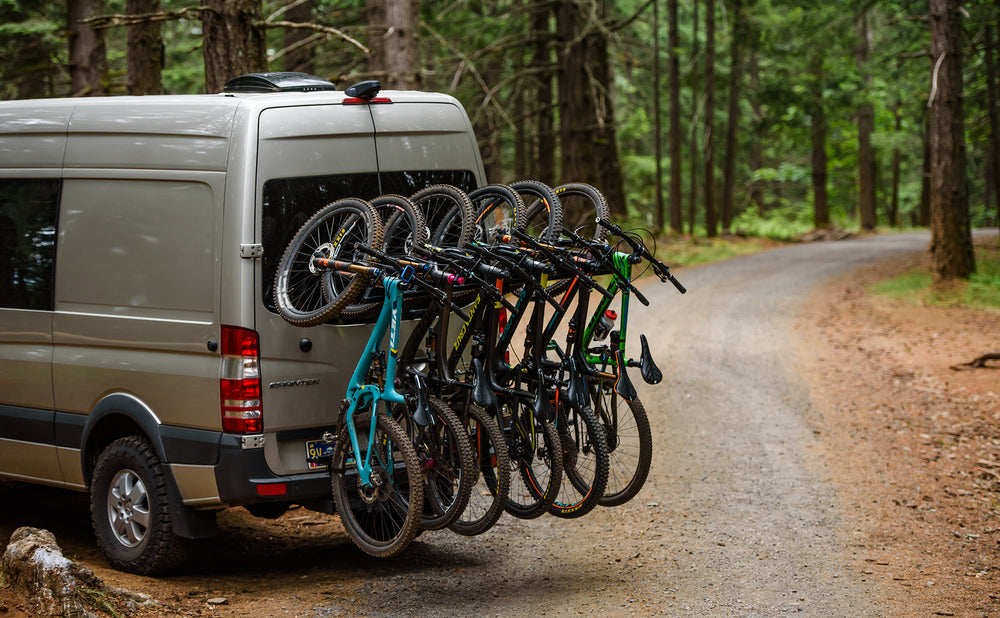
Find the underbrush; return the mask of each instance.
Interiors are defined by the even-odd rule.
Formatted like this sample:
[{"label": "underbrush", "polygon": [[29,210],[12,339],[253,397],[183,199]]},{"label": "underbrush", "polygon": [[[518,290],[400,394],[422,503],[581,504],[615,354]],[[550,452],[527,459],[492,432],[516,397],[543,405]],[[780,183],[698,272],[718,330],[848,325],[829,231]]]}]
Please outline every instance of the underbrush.
[{"label": "underbrush", "polygon": [[782,245],[777,241],[766,238],[724,236],[710,239],[702,238],[682,238],[658,239],[656,249],[657,257],[662,260],[670,266],[685,266],[722,261],[733,257],[761,252]]},{"label": "underbrush", "polygon": [[968,281],[962,281],[945,291],[935,290],[932,285],[933,277],[929,266],[923,265],[895,278],[874,284],[868,288],[871,292],[900,300],[911,304],[993,310],[1000,311],[1000,248],[996,243],[996,238],[975,245],[977,272],[970,277]]}]

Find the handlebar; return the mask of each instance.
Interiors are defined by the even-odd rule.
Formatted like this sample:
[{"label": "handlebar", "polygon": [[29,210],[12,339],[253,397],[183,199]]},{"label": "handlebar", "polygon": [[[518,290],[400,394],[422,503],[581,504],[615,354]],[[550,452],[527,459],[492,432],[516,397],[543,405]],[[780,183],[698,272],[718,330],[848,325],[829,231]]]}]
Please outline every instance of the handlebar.
[{"label": "handlebar", "polygon": [[598,218],[596,223],[622,239],[633,248],[633,256],[645,259],[650,262],[654,272],[662,282],[671,282],[679,292],[683,294],[688,290],[670,273],[668,266],[651,254],[643,243],[627,233],[623,231],[621,227],[604,219]]}]

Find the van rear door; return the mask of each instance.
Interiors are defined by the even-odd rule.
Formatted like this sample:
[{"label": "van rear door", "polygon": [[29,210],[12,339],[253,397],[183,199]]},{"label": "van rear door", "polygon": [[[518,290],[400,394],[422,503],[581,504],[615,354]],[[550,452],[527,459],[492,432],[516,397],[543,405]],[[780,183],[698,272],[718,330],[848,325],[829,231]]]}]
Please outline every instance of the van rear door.
[{"label": "van rear door", "polygon": [[274,275],[285,247],[307,218],[324,205],[344,197],[371,199],[386,192],[408,195],[429,184],[450,183],[470,191],[482,180],[482,168],[471,128],[463,110],[454,99],[440,94],[387,92],[393,103],[380,104],[304,106],[266,109],[260,115],[258,166],[258,194],[261,216],[260,302],[256,307],[256,327],[260,335],[265,452],[270,469],[279,475],[312,471],[306,459],[307,441],[316,440],[336,421],[346,386],[372,328],[367,324],[328,324],[307,328],[290,326],[275,312],[273,294]]},{"label": "van rear door", "polygon": [[342,327],[320,326],[302,329],[285,322],[274,309],[273,292],[274,274],[287,244],[312,213],[341,197],[370,194],[379,190],[372,117],[365,107],[327,104],[267,108],[260,112],[257,169],[257,202],[260,215],[260,239],[264,252],[256,278],[260,301],[255,303],[255,326],[260,336],[263,419],[266,461],[275,474],[291,474],[311,471],[305,456],[305,441],[322,437],[323,428],[332,426],[339,412],[339,404],[354,366],[351,356],[362,347],[371,327],[364,325]]}]

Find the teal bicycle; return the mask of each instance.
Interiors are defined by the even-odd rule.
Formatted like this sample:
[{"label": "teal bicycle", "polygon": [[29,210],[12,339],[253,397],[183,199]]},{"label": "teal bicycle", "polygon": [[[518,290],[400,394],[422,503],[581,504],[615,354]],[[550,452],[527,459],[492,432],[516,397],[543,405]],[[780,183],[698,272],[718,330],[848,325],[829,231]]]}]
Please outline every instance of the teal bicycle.
[{"label": "teal bicycle", "polygon": [[[343,526],[353,541],[363,552],[376,557],[392,557],[403,551],[418,533],[424,498],[424,480],[416,449],[405,429],[390,416],[392,406],[410,403],[394,386],[403,291],[413,273],[412,269],[393,275],[369,263],[359,248],[381,245],[381,221],[372,206],[362,200],[348,199],[335,202],[317,212],[298,232],[282,258],[275,284],[275,300],[281,316],[292,323],[322,323],[336,314],[372,281],[384,288],[385,301],[361,357],[349,381],[335,432],[324,435],[334,498]],[[383,370],[372,371],[382,358],[381,345],[388,332],[390,351]]]}]

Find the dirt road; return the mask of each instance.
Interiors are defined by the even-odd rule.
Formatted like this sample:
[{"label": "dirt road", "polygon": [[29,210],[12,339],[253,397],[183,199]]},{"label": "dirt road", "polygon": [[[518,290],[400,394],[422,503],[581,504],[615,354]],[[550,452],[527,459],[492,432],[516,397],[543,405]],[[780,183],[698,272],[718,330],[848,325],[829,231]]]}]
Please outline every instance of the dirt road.
[{"label": "dirt road", "polygon": [[690,292],[682,297],[670,286],[648,278],[641,286],[653,303],[649,309],[634,303],[630,338],[646,332],[665,377],[662,384],[649,387],[633,376],[652,421],[655,451],[650,478],[637,498],[623,507],[598,510],[579,520],[540,519],[522,522],[505,515],[492,531],[470,540],[445,532],[424,533],[402,557],[385,563],[366,558],[351,545],[335,519],[296,509],[275,522],[251,519],[238,509],[222,516],[223,535],[203,544],[188,573],[158,580],[118,574],[107,569],[94,548],[87,524],[86,501],[43,489],[0,486],[0,539],[22,524],[52,529],[69,556],[91,565],[112,584],[147,592],[165,603],[165,614],[345,616],[448,615],[500,615],[517,616],[646,613],[671,616],[737,615],[770,616],[788,611],[827,616],[874,616],[887,614],[875,582],[853,567],[832,485],[824,477],[813,452],[819,439],[805,419],[812,402],[797,372],[795,317],[813,286],[857,266],[883,257],[926,248],[926,233],[788,247],[678,273]]}]

